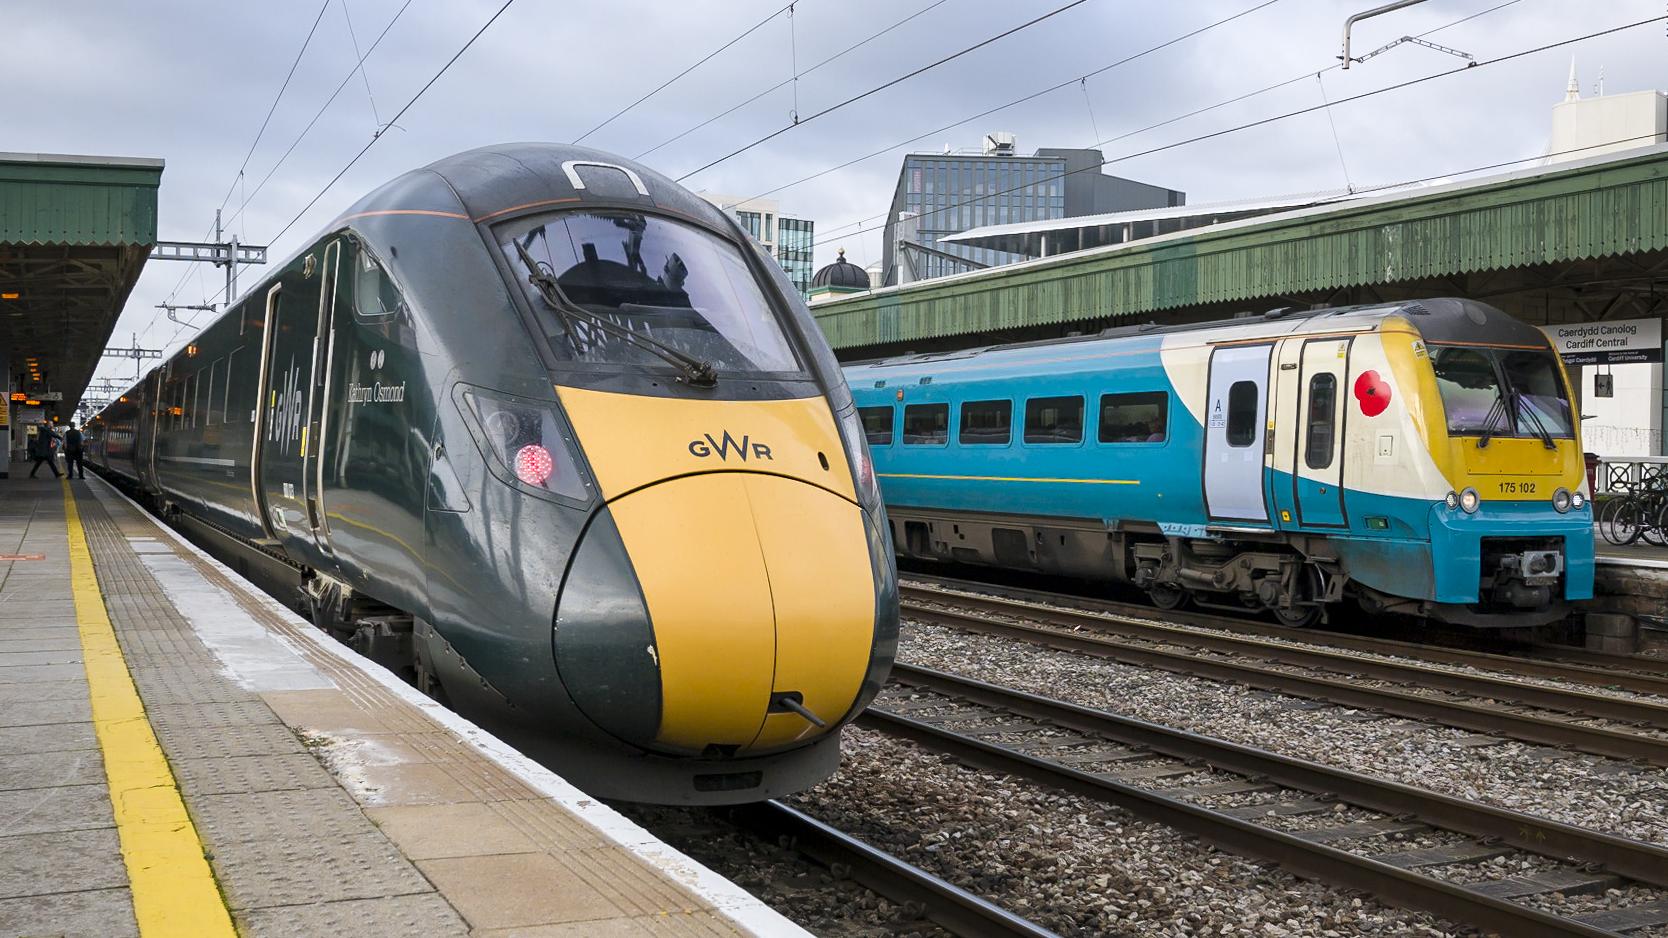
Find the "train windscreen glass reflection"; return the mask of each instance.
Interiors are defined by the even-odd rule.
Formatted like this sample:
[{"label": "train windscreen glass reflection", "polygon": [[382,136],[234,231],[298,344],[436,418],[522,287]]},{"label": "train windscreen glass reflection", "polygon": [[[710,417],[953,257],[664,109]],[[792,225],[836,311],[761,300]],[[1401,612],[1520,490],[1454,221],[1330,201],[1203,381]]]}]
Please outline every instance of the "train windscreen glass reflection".
[{"label": "train windscreen glass reflection", "polygon": [[[748,264],[735,246],[702,230],[670,220],[633,212],[572,213],[518,220],[499,231],[500,245],[558,354],[581,362],[640,365],[661,363],[651,348],[586,318],[594,316],[709,364],[718,372],[797,372],[801,368]],[[529,278],[523,251],[558,285],[561,296],[587,316],[562,315]]]}]

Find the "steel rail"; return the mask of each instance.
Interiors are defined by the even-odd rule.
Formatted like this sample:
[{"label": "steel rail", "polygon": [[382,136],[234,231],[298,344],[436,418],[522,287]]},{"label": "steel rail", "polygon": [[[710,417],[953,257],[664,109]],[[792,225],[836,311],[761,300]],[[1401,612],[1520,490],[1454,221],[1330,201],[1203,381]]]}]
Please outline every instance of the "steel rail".
[{"label": "steel rail", "polygon": [[877,849],[777,800],[725,808],[721,814],[765,839],[789,838],[791,848],[811,857],[887,898],[922,909],[923,917],[963,938],[1058,938],[1057,934],[891,855]]},{"label": "steel rail", "polygon": [[[1093,612],[1149,618],[1160,616],[1169,621],[1194,626],[1420,660],[1504,671],[1523,676],[1539,677],[1668,697],[1668,661],[1621,655],[1608,655],[1570,646],[1536,645],[1548,654],[1540,658],[1456,648],[1326,630],[1283,627],[1229,615],[1186,610],[1162,610],[1147,604],[1089,597],[911,572],[907,577],[950,590],[962,590],[1030,602],[1050,603]],[[1617,668],[1655,669],[1658,674]]]},{"label": "steel rail", "polygon": [[1556,718],[1515,712],[1490,704],[1442,699],[1388,687],[1375,687],[1339,677],[1324,677],[1148,646],[1116,637],[1066,632],[1054,628],[997,621],[974,613],[934,609],[905,602],[903,610],[907,618],[964,630],[983,632],[1144,667],[1152,667],[1393,714],[1494,735],[1617,758],[1638,760],[1668,766],[1668,739],[1604,728],[1585,726]]},{"label": "steel rail", "polygon": [[1614,932],[1548,913],[1268,827],[1162,794],[996,744],[964,736],[920,720],[872,707],[859,717],[860,724],[950,755],[965,763],[1023,778],[1120,807],[1239,854],[1275,864],[1298,876],[1342,888],[1362,890],[1396,906],[1418,909],[1502,934],[1530,938],[1566,938],[1570,936],[1613,936]]},{"label": "steel rail", "polygon": [[916,587],[900,587],[900,594],[913,609],[919,601],[944,602],[986,613],[1024,618],[1065,628],[1088,628],[1098,632],[1268,659],[1279,663],[1445,690],[1479,697],[1652,727],[1668,728],[1668,703],[1595,693],[1591,690],[1526,683],[1506,677],[1455,671],[1407,660],[1374,658],[1213,630],[1206,631],[1144,619],[1116,618],[1108,614],[1056,607],[994,596],[969,596]]},{"label": "steel rail", "polygon": [[1391,815],[1410,813],[1434,826],[1568,862],[1594,864],[1620,876],[1668,889],[1668,849],[1658,846],[1343,769],[1234,742],[1084,706],[933,669],[898,662],[891,673],[893,682],[936,691],[1188,762],[1202,762],[1222,771],[1263,778],[1285,787],[1336,796],[1342,802]]}]

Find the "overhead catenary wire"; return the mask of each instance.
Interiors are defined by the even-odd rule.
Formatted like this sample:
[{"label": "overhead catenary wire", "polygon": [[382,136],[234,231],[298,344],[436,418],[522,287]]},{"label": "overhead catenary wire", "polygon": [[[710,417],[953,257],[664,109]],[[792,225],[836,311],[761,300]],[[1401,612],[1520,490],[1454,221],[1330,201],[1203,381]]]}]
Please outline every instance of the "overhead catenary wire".
[{"label": "overhead catenary wire", "polygon": [[[1073,79],[1049,87],[885,148],[871,152],[766,191],[751,198],[764,198],[851,166],[886,154],[926,138],[963,125],[1068,86],[1077,80]],[[1308,80],[1317,73],[1311,69],[1247,92],[1187,111],[1099,141],[1093,147],[1101,147],[1143,134]],[[1269,4],[1264,3],[1112,64],[1088,74],[1092,76],[1248,14]],[[1506,1],[1418,34],[1423,37],[1445,30],[1516,4],[1522,0]],[[826,229],[824,235],[842,232],[888,216],[882,213]],[[1341,68],[1341,63],[1334,62],[1317,70],[1323,72]]]},{"label": "overhead catenary wire", "polygon": [[[388,123],[395,124],[436,83],[516,1],[506,0],[499,8],[417,92],[394,115]],[[382,137],[378,135],[371,138],[303,207],[270,239],[275,243],[308,212]]]},{"label": "overhead catenary wire", "polygon": [[[764,198],[920,141],[1009,108],[1028,102],[1103,74],[1235,21],[1272,5],[1280,0],[1263,0],[1251,6],[1089,71],[956,121],[832,166],[752,196],[752,199]],[[830,230],[842,230],[882,216],[873,216]]]},{"label": "overhead catenary wire", "polygon": [[[1311,105],[1103,160],[1078,169],[1068,171],[919,213],[922,218],[1052,182],[1083,172],[1096,171],[1105,166],[1176,149],[1315,112],[1324,108],[1355,102],[1459,74],[1476,72],[1491,66],[1655,23],[1668,21],[1667,15],[1636,21],[1541,45],[1399,82],[1341,98],[1328,104]],[[813,246],[825,244],[829,239],[820,237]]]},{"label": "overhead catenary wire", "polygon": [[575,138],[572,143],[577,145],[700,67],[793,7],[795,3],[789,3],[773,12],[742,32],[639,98],[623,107],[589,130]]},{"label": "overhead catenary wire", "polygon": [[[756,93],[744,100],[635,155],[633,160],[639,160],[720,120],[798,79],[807,76],[838,59],[887,34],[949,1],[945,0],[934,0],[930,4],[803,70],[794,75]],[[797,100],[795,106],[797,112]]]},{"label": "overhead catenary wire", "polygon": [[243,216],[250,201],[254,199],[282,166],[352,80],[364,63],[376,49],[409,7],[414,0],[406,0],[385,25],[377,37],[357,60],[354,68],[347,73],[303,129],[294,139],[257,185],[242,201],[228,222],[236,220]]},{"label": "overhead catenary wire", "polygon": [[675,181],[681,182],[696,174],[721,164],[774,138],[913,78],[1050,19],[1090,1],[1088,0],[1072,0],[1057,8],[1002,32],[831,105],[776,130],[677,177]]},{"label": "overhead catenary wire", "polygon": [[[233,178],[219,208],[223,210],[229,202],[232,194],[241,184],[248,164],[265,133],[276,110],[292,80],[332,0],[324,0],[290,66]],[[172,302],[190,277],[193,265],[189,265],[168,295],[166,302]],[[154,313],[142,332],[148,332],[154,325],[160,312]],[[215,229],[211,222],[199,240],[206,240]]]}]

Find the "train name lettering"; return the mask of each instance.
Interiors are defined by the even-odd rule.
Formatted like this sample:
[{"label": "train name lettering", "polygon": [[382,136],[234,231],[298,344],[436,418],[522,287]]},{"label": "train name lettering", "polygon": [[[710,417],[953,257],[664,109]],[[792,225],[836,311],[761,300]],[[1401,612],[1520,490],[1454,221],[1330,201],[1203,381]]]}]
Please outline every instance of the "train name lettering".
[{"label": "train name lettering", "polygon": [[727,461],[729,455],[733,453],[742,461],[746,461],[750,458],[774,460],[769,446],[751,441],[749,436],[745,435],[738,441],[726,430],[717,440],[710,434],[703,434],[703,438],[692,440],[687,447],[690,454],[698,458],[705,458],[715,455],[722,461]]},{"label": "train name lettering", "polygon": [[349,384],[347,396],[348,403],[383,403],[404,402],[405,386],[403,382],[398,385],[383,385],[377,382],[369,385]]},{"label": "train name lettering", "polygon": [[1499,485],[1499,491],[1503,494],[1513,494],[1534,495],[1537,490],[1537,483],[1532,481],[1501,481]]}]

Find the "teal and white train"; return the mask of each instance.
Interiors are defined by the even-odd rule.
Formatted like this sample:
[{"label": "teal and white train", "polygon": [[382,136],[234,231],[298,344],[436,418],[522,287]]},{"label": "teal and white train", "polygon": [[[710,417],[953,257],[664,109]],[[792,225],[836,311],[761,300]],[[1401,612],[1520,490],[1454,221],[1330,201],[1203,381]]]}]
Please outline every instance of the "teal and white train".
[{"label": "teal and white train", "polygon": [[852,364],[845,373],[861,411],[899,555],[1134,583],[1166,609],[1182,603],[1269,611],[1291,626],[1312,624],[1346,597],[1363,606],[1483,628],[1540,626],[1565,616],[1569,603],[1592,596],[1594,543],[1578,423],[1561,363],[1542,332],[1484,304],[1456,298],[1294,312],[1167,328],[1135,325],[1088,336]]}]

